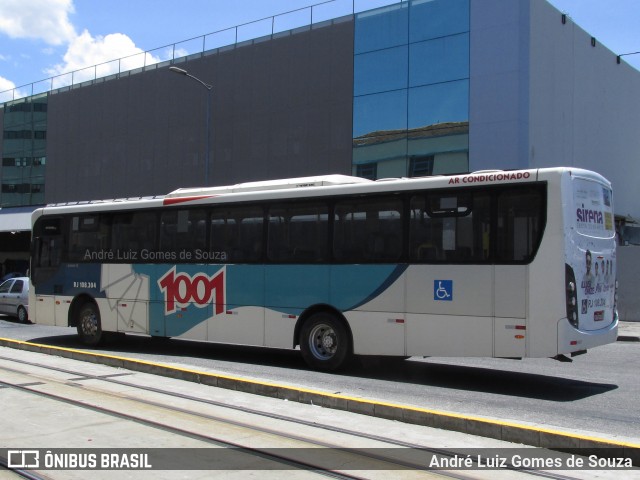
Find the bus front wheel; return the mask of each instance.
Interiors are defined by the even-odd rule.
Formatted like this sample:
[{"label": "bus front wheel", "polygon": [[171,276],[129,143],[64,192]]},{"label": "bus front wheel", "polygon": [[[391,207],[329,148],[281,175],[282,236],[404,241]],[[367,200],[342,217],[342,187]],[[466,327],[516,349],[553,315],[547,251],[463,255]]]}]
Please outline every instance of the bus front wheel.
[{"label": "bus front wheel", "polygon": [[82,343],[89,346],[96,346],[100,344],[103,338],[103,333],[101,327],[101,323],[99,311],[97,307],[94,303],[86,303],[80,307],[77,320],[77,332]]},{"label": "bus front wheel", "polygon": [[349,338],[346,327],[330,313],[316,313],[305,322],[300,333],[300,347],[303,358],[310,367],[320,370],[329,371],[334,371],[345,365],[351,354],[351,350]]}]

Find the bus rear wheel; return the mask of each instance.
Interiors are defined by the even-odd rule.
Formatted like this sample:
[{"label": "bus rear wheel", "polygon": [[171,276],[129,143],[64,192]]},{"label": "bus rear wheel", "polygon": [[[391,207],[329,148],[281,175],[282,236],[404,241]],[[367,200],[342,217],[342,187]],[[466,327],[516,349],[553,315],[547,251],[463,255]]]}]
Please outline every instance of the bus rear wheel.
[{"label": "bus rear wheel", "polygon": [[335,316],[328,313],[316,313],[305,322],[300,333],[300,350],[305,361],[311,368],[327,371],[334,371],[344,366],[352,354],[349,337],[346,327]]},{"label": "bus rear wheel", "polygon": [[77,331],[81,342],[86,345],[91,346],[97,346],[103,341],[103,333],[101,327],[100,313],[97,307],[94,303],[85,303],[80,308],[78,312],[77,323]]}]

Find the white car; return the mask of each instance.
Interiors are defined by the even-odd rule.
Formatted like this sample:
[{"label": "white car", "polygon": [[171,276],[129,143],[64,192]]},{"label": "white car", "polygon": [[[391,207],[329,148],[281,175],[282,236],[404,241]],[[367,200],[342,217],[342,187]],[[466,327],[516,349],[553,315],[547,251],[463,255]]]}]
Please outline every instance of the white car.
[{"label": "white car", "polygon": [[29,277],[15,277],[7,280],[0,285],[0,313],[17,317],[20,322],[24,323],[28,322],[28,308],[29,286]]}]

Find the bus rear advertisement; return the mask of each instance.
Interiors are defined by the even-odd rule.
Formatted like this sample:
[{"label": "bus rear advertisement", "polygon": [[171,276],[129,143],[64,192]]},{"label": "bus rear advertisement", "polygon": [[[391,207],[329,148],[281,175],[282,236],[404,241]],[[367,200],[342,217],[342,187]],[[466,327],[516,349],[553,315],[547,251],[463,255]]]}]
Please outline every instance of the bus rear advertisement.
[{"label": "bus rear advertisement", "polygon": [[611,186],[607,180],[593,172],[569,167],[508,172],[478,172],[465,175],[373,181],[338,175],[257,182],[224,187],[180,189],[160,197],[49,205],[33,212],[30,315],[36,323],[76,327],[83,344],[99,345],[110,331],[215,342],[278,348],[299,348],[309,367],[330,371],[343,367],[353,355],[422,356],[552,357],[562,359],[617,340],[615,235]]}]

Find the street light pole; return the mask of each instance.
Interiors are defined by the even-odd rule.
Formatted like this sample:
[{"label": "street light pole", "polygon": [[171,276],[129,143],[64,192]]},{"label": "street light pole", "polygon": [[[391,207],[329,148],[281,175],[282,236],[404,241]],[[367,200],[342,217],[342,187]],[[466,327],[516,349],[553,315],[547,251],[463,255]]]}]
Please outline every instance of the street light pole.
[{"label": "street light pole", "polygon": [[617,55],[617,64],[620,64],[621,62],[621,57],[629,55],[633,55],[640,54],[640,51],[636,52],[631,52]]},{"label": "street light pole", "polygon": [[211,102],[212,90],[213,86],[190,74],[186,70],[173,66],[168,69],[175,73],[191,78],[199,83],[207,89],[206,127],[206,141],[205,164],[205,186],[209,186],[209,174],[210,152],[210,136],[211,138],[210,130]]}]

